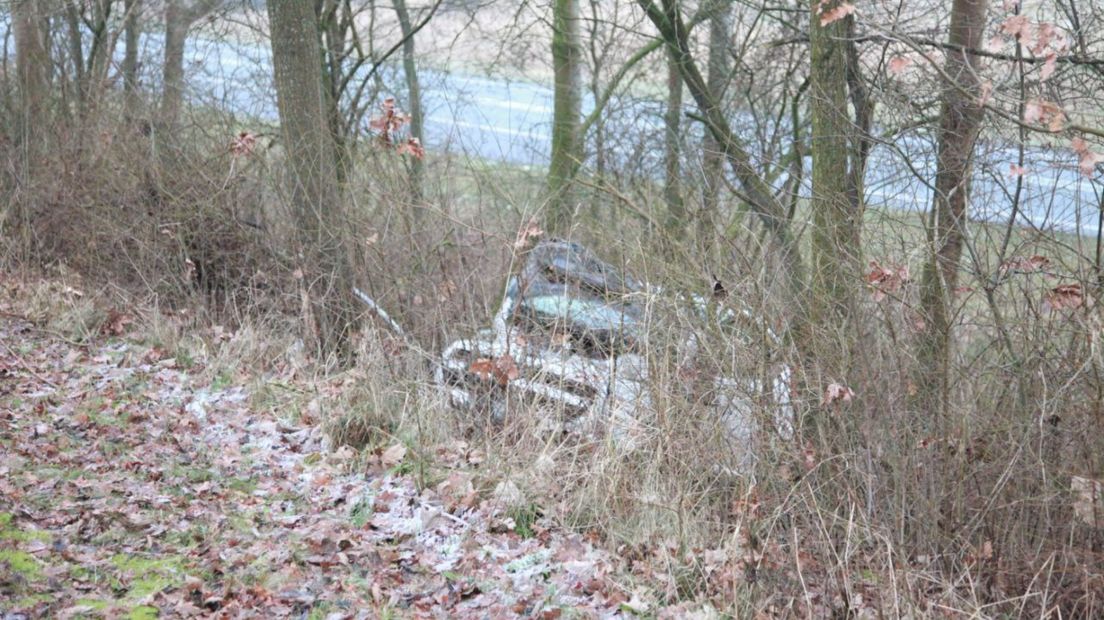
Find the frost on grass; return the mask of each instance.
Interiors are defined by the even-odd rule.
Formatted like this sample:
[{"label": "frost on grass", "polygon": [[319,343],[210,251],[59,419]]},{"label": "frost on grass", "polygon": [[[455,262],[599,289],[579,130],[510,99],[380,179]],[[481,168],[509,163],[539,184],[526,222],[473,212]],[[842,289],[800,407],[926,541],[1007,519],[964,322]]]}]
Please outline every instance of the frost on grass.
[{"label": "frost on grass", "polygon": [[[368,465],[347,449],[325,455],[318,429],[297,427],[250,408],[246,388],[221,379],[216,386],[204,379],[200,362],[183,367],[163,352],[122,334],[106,334],[82,347],[52,337],[19,318],[18,307],[7,306],[0,322],[0,506],[0,617],[174,617],[178,616],[368,618],[384,616],[473,617],[557,616],[565,608],[604,618],[632,614],[623,605],[628,598],[617,577],[617,561],[579,537],[542,522],[531,524],[528,538],[512,530],[502,502],[477,497],[465,472],[448,473],[434,488],[420,490],[400,466],[407,452],[393,451],[386,468],[380,459]],[[462,462],[465,446],[438,449],[444,462]],[[292,377],[266,377],[290,384]]]}]

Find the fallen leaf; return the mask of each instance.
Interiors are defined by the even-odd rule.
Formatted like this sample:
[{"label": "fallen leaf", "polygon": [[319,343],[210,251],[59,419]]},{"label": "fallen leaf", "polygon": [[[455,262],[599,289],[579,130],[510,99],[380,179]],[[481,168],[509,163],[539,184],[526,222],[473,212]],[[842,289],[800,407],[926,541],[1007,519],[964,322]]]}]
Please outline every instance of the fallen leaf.
[{"label": "fallen leaf", "polygon": [[402,462],[407,452],[407,448],[400,442],[389,447],[382,452],[380,456],[380,461],[383,467],[388,468],[392,467]]},{"label": "fallen leaf", "polygon": [[127,330],[126,328],[134,323],[132,317],[116,309],[109,310],[107,319],[101,328],[101,332],[105,335],[121,336],[125,334]]},{"label": "fallen leaf", "polygon": [[488,358],[480,358],[471,363],[468,369],[480,379],[486,381],[493,380],[499,384],[505,386],[511,381],[519,377],[520,373],[517,364],[509,354],[492,359]]}]

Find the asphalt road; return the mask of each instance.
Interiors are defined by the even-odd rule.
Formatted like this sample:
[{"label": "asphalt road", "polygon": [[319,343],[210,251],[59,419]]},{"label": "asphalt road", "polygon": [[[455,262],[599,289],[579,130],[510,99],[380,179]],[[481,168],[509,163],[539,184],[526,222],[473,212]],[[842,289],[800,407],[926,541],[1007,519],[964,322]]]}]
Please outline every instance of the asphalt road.
[{"label": "asphalt road", "polygon": [[[426,114],[426,146],[434,150],[521,165],[545,166],[549,153],[553,98],[551,85],[425,70],[420,73]],[[193,100],[211,103],[245,116],[275,119],[276,111],[269,47],[263,45],[232,43],[193,38],[187,50],[186,75]],[[1102,184],[1094,184],[1078,172],[1075,155],[1062,144],[1051,148],[1030,148],[1026,154],[1024,183],[1017,222],[1022,225],[1094,236],[1098,232]],[[896,138],[893,144],[875,147],[866,174],[867,205],[901,211],[927,211],[933,199],[930,184],[934,178],[934,136],[917,133]],[[662,102],[615,97],[605,117],[610,146],[607,159],[632,174],[655,177],[662,168]],[[1016,161],[1015,147],[985,142],[978,145],[971,211],[977,220],[1007,221],[1011,214],[1016,178],[1010,175],[1010,165]],[[401,76],[393,67],[380,70],[380,80],[402,104],[405,87]],[[159,64],[160,38],[153,35],[146,37],[145,52],[153,68]],[[584,114],[593,108],[593,99],[584,100]],[[733,118],[736,127],[748,119]]]}]

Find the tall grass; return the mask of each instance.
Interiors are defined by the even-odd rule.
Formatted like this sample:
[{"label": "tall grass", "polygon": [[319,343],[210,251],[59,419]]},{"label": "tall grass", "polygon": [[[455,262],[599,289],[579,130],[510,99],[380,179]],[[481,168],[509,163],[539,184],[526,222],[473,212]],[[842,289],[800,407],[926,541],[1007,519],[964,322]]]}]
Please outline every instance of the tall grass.
[{"label": "tall grass", "polygon": [[[865,287],[857,329],[831,336],[858,344],[846,377],[801,374],[795,382],[796,432],[791,439],[774,430],[776,408],[762,390],[748,389],[744,401],[758,425],[751,457],[725,435],[708,379],[716,375],[767,378],[782,364],[801,370],[804,362],[784,337],[788,309],[760,231],[739,220],[716,242],[693,244],[654,228],[640,213],[661,212],[656,189],[638,185],[614,196],[594,189],[598,215],[583,207],[572,237],[666,292],[649,302],[649,408],[618,432],[564,433],[563,410],[513,398],[504,419],[450,409],[432,383],[434,357],[446,343],[490,324],[506,277],[522,258],[513,246],[516,230],[540,212],[540,179],[531,172],[432,155],[423,201],[412,200],[401,160],[362,144],[346,193],[352,208],[349,225],[360,283],[407,330],[405,340],[365,314],[355,368],[337,371],[309,358],[297,343],[299,300],[276,179],[281,156],[278,147],[235,158],[225,148],[238,127],[223,121],[179,140],[169,167],[150,138],[122,123],[105,128],[102,145],[58,149],[42,166],[39,184],[7,180],[8,230],[34,233],[9,236],[4,247],[7,270],[66,270],[79,275],[86,290],[116,287],[110,300],[80,301],[56,286],[35,290],[43,321],[72,337],[93,337],[107,305],[132,304],[161,346],[187,349],[214,372],[249,369],[257,378],[253,401],[260,408],[324,426],[334,443],[373,448],[400,440],[415,450],[421,483],[431,487],[453,463],[436,462],[435,446],[460,439],[481,456],[469,465],[479,491],[489,498],[509,484],[517,502],[545,518],[592,535],[625,558],[634,575],[667,602],[703,600],[734,616],[850,614],[866,608],[887,617],[928,615],[1098,617],[1104,607],[1104,528],[1077,517],[1070,477],[1104,478],[1104,365],[1095,263],[1074,237],[1013,232],[1012,252],[1000,256],[1001,229],[976,226],[976,255],[957,305],[951,419],[937,420],[915,406],[918,285],[906,281],[879,300]],[[867,259],[921,271],[920,218],[871,212],[865,234]],[[710,303],[750,309],[752,318],[737,335],[693,313],[680,312],[678,295],[709,295],[719,280],[729,299]],[[1044,253],[1051,265],[1031,273],[1008,271],[994,280],[1003,260]],[[1085,295],[1076,308],[1055,304],[1052,288],[1079,282]],[[828,382],[842,382],[855,391],[852,401],[820,406]]]}]

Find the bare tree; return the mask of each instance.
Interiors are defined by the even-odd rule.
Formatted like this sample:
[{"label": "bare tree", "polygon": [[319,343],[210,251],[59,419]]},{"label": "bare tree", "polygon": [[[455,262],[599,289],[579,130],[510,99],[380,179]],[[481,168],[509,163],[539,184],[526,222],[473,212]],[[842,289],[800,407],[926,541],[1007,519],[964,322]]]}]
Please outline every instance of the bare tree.
[{"label": "bare tree", "polygon": [[934,228],[930,231],[931,257],[925,268],[922,283],[922,307],[926,320],[920,343],[922,386],[920,393],[930,400],[935,410],[941,412],[946,408],[952,331],[951,305],[958,285],[958,275],[963,246],[974,144],[983,118],[978,57],[972,52],[982,47],[989,0],[953,0],[944,72],[948,81],[943,87],[933,211]]},{"label": "bare tree", "polygon": [[136,111],[140,97],[139,92],[139,51],[141,28],[140,15],[142,7],[142,0],[125,0],[124,7],[125,14],[124,29],[124,41],[125,45],[123,62],[121,70],[123,78],[125,98],[125,111],[128,116],[132,116]]},{"label": "bare tree", "polygon": [[[408,110],[410,117],[410,135],[424,145],[424,114],[422,109],[421,90],[417,70],[414,26],[409,14],[405,0],[394,0],[394,6],[398,19],[403,40],[402,59],[405,79],[407,88]],[[425,164],[421,158],[413,158],[411,165],[411,179],[412,197],[415,203],[422,202]],[[415,216],[421,213],[420,205],[414,209]]]},{"label": "bare tree", "polygon": [[741,195],[767,231],[779,257],[783,272],[784,293],[796,315],[803,314],[805,287],[805,270],[795,235],[792,230],[786,208],[774,193],[770,185],[753,166],[751,154],[735,135],[720,105],[713,96],[692,53],[689,28],[683,19],[676,0],[662,0],[662,8],[652,0],[636,0],[657,30],[664,44],[675,55],[679,72],[699,111],[700,119],[717,141],[738,182]]},{"label": "bare tree", "polygon": [[296,0],[268,0],[275,83],[284,148],[287,154],[287,171],[291,204],[299,236],[298,254],[302,257],[303,286],[311,314],[309,321],[323,353],[344,355],[347,351],[349,329],[353,323],[351,266],[345,242],[342,194],[338,178],[338,158],[328,116],[330,110],[323,78],[323,65],[317,16],[312,4]]},{"label": "bare tree", "polygon": [[681,129],[681,122],[683,102],[683,82],[679,70],[676,56],[668,50],[667,57],[667,87],[668,91],[664,127],[665,162],[664,187],[664,198],[667,209],[668,227],[672,232],[683,232],[686,225],[686,211],[681,184],[681,146],[682,142]]},{"label": "bare tree", "polygon": [[[112,27],[116,4],[110,0],[68,0],[64,5],[64,15],[67,27],[69,61],[75,86],[72,90],[76,98],[75,111],[82,120],[88,120],[97,108],[108,85],[108,80],[115,48],[120,32]],[[95,123],[85,123],[83,128],[91,130]]]},{"label": "bare tree", "polygon": [[19,114],[18,133],[23,152],[23,166],[26,173],[33,172],[36,160],[44,150],[48,124],[50,77],[50,59],[43,3],[35,0],[14,0],[12,7],[13,28],[15,36],[17,73],[19,88]]},{"label": "bare tree", "polygon": [[184,61],[185,47],[189,31],[196,22],[219,7],[223,0],[168,0],[165,11],[165,32],[163,73],[162,77],[163,89],[160,106],[159,121],[165,127],[170,128],[176,125],[183,101],[184,83]]},{"label": "bare tree", "polygon": [[553,7],[553,27],[552,50],[554,77],[554,103],[551,154],[548,181],[549,210],[546,220],[550,230],[564,231],[568,226],[574,207],[571,186],[582,159],[582,138],[580,134],[582,92],[581,73],[581,55],[578,12],[578,0],[555,0]]},{"label": "bare tree", "polygon": [[[707,67],[707,85],[714,100],[719,103],[724,100],[726,83],[729,78],[729,42],[732,19],[732,3],[726,0],[714,0],[713,5],[710,9],[709,28],[709,53]],[[721,146],[712,133],[706,132],[702,142],[703,189],[702,212],[699,221],[700,230],[703,234],[712,234],[718,210],[720,191],[723,185],[723,167],[724,161]]]},{"label": "bare tree", "polygon": [[830,18],[832,8],[817,0],[811,2],[814,10],[810,18],[810,108],[812,128],[811,148],[812,166],[812,196],[810,202],[813,220],[811,254],[812,283],[811,314],[814,323],[827,326],[849,315],[858,283],[862,205],[854,201],[851,186],[852,123],[848,108],[847,71],[847,37],[851,16],[835,19]]}]

